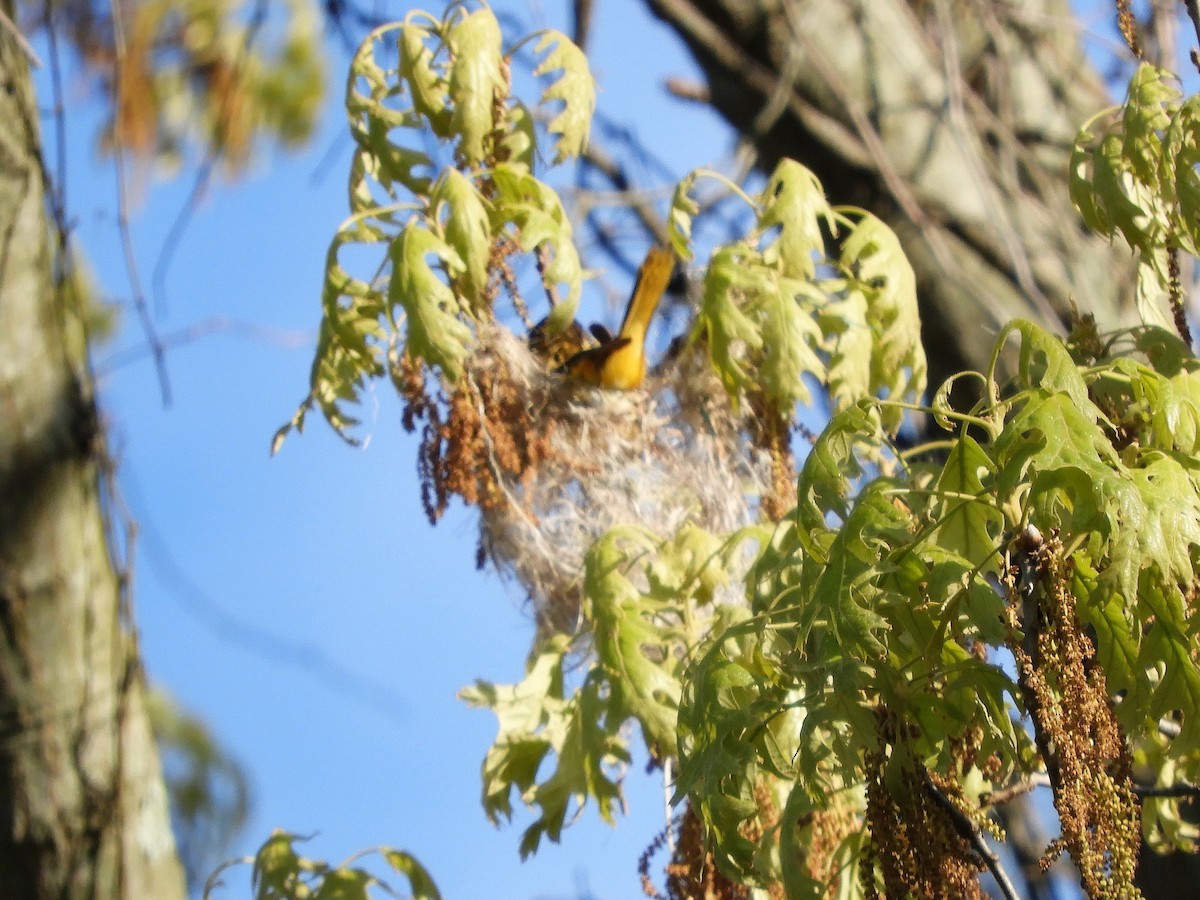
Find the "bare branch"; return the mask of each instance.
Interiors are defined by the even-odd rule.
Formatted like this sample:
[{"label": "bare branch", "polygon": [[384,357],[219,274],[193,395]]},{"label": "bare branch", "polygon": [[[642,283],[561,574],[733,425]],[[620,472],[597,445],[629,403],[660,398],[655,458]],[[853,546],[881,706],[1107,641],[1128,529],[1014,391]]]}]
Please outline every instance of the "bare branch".
[{"label": "bare branch", "polygon": [[1050,781],[1048,776],[1042,773],[1036,773],[1028,777],[1015,782],[1009,786],[981,797],[981,807],[984,808],[1002,805],[1037,788],[1050,786]]},{"label": "bare branch", "polygon": [[1019,896],[1013,884],[1002,866],[998,857],[987,842],[978,825],[953,804],[930,778],[928,771],[925,771],[925,787],[935,801],[949,816],[960,837],[967,841],[981,858],[988,870],[992,875],[1006,900],[1019,900]]},{"label": "bare branch", "polygon": [[149,311],[141,280],[130,228],[128,189],[126,174],[126,153],[124,143],[124,132],[120,110],[125,68],[125,28],[120,0],[111,0],[111,13],[114,25],[113,98],[114,107],[118,110],[116,123],[113,130],[114,160],[117,185],[117,222],[125,265],[135,309],[153,355],[164,407],[170,405],[171,393],[165,362],[165,352]]},{"label": "bare branch", "polygon": [[1196,32],[1198,44],[1200,42],[1200,0],[1185,0],[1187,11]]}]

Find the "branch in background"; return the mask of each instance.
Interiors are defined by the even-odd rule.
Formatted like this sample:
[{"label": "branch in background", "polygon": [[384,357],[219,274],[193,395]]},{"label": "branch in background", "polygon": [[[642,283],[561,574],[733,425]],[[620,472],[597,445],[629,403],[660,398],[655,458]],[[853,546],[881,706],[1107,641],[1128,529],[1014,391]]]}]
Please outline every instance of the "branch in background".
[{"label": "branch in background", "polygon": [[711,103],[711,92],[707,85],[677,76],[671,76],[664,81],[664,87],[667,93],[681,100],[707,105]]},{"label": "branch in background", "polygon": [[[1198,43],[1200,43],[1200,0],[1185,0],[1185,4],[1197,36]],[[1192,54],[1195,60],[1196,49],[1193,49]],[[1197,63],[1199,69],[1200,63]]]},{"label": "branch in background", "polygon": [[[285,348],[293,348],[313,345],[314,337],[311,333],[303,331],[291,331],[267,327],[252,322],[236,320],[221,316],[215,316],[163,335],[159,337],[157,348],[164,351],[191,343],[211,334],[226,333]],[[104,377],[121,368],[156,352],[155,346],[143,344],[114,352],[96,365],[96,377]]]},{"label": "branch in background", "polygon": [[1040,773],[1036,773],[1026,778],[1018,781],[1007,787],[981,797],[981,808],[1002,805],[1039,787],[1049,787],[1051,783],[1047,775]]},{"label": "branch in background", "polygon": [[171,394],[165,362],[165,352],[149,311],[139,272],[130,226],[128,187],[126,179],[126,152],[120,107],[125,75],[126,51],[124,36],[125,26],[119,1],[112,4],[114,38],[113,81],[113,103],[117,118],[113,131],[113,148],[117,187],[117,222],[127,275],[136,312],[154,359],[163,405],[170,406]]},{"label": "branch in background", "polygon": [[[644,190],[635,189],[625,167],[606,152],[594,141],[590,141],[581,158],[585,166],[603,176],[618,192],[625,205],[632,211],[648,234],[658,243],[665,244],[669,238],[665,220],[660,216]],[[606,246],[607,250],[619,256],[612,247]]]},{"label": "branch in background", "polygon": [[572,9],[572,40],[580,49],[586,51],[593,15],[593,0],[573,0]]},{"label": "branch in background", "polygon": [[[187,228],[202,196],[208,188],[216,162],[222,150],[219,144],[211,141],[199,166],[188,197],[172,224],[160,250],[152,276],[152,288],[155,299],[155,307],[161,314],[166,308],[166,280],[175,251]],[[233,68],[233,79],[240,80],[253,44],[265,21],[268,9],[267,0],[258,0],[245,31],[245,35]],[[224,120],[234,93],[230,92],[224,96],[218,120]]]},{"label": "branch in background", "polygon": [[42,63],[32,46],[16,24],[12,20],[4,9],[0,7],[0,28],[8,32],[26,56],[30,64],[36,68],[42,68]]},{"label": "branch in background", "polygon": [[1145,786],[1133,784],[1134,793],[1143,798],[1176,798],[1195,799],[1200,798],[1200,787],[1186,782],[1182,782],[1174,785],[1158,786]]}]

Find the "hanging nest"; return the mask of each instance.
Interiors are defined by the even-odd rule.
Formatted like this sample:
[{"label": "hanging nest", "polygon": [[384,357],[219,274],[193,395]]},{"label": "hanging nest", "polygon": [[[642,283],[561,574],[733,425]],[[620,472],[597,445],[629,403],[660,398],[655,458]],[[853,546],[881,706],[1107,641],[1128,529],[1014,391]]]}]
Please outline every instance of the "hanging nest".
[{"label": "hanging nest", "polygon": [[444,403],[434,404],[425,396],[419,368],[402,358],[397,383],[408,400],[405,425],[412,428],[418,415],[427,418],[419,459],[427,514],[435,521],[454,494],[480,507],[480,563],[490,559],[503,576],[515,578],[532,601],[541,635],[574,632],[580,621],[585,553],[598,538],[614,526],[636,524],[666,538],[687,522],[721,536],[756,521],[760,499],[772,488],[774,459],[754,442],[758,424],[747,414],[736,412],[698,347],[683,348],[647,377],[643,389],[626,392],[598,389],[547,369],[522,340],[501,325],[481,326],[475,349]]}]

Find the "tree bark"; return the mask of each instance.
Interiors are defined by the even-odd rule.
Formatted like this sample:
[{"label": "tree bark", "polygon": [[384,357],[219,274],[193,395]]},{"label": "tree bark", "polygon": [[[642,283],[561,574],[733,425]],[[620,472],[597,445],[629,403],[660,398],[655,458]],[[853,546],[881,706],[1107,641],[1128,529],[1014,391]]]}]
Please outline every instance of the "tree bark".
[{"label": "tree bark", "polygon": [[862,206],[880,216],[898,233],[917,274],[932,384],[961,369],[986,367],[998,329],[1018,315],[1059,328],[1074,304],[1107,327],[1127,322],[1133,311],[1133,261],[1128,251],[1086,232],[1068,197],[1066,178],[1073,137],[1083,121],[1109,104],[1101,79],[1085,58],[1067,0],[1030,0],[1016,5],[960,0],[647,0],[651,9],[681,35],[706,75],[711,105],[756,149],[758,166],[767,172],[785,155],[799,160],[818,174],[832,203]]},{"label": "tree bark", "polygon": [[[9,899],[175,900],[186,895],[175,851],[159,760],[146,713],[144,681],[123,592],[126,585],[114,567],[103,495],[105,452],[90,372],[80,304],[56,283],[54,243],[46,209],[37,108],[25,58],[8,31],[0,27],[0,363],[0,896]],[[12,0],[3,0],[6,13],[13,18]]]}]

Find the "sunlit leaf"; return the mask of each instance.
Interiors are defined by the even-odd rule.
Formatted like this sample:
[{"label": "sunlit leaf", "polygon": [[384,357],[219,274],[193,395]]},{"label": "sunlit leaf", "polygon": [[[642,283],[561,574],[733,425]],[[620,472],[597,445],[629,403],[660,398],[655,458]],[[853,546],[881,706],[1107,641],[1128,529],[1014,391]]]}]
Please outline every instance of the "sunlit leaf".
[{"label": "sunlit leaf", "polygon": [[561,75],[546,89],[541,98],[542,105],[561,100],[562,107],[546,126],[548,131],[559,136],[555,144],[554,164],[580,155],[587,143],[592,118],[594,114],[596,86],[590,72],[586,55],[568,38],[558,31],[547,30],[534,49],[534,53],[542,53],[548,47],[553,47],[533,72],[536,76],[561,70]]},{"label": "sunlit leaf", "polygon": [[463,361],[469,351],[473,333],[463,320],[458,301],[448,285],[430,266],[428,258],[432,254],[450,274],[459,274],[466,268],[455,250],[429,230],[414,222],[405,227],[390,249],[389,255],[393,268],[389,283],[388,300],[392,307],[402,307],[407,315],[407,347],[411,358],[425,360],[429,366],[438,366],[449,380],[456,380],[461,373]]},{"label": "sunlit leaf", "polygon": [[497,101],[505,99],[508,91],[500,28],[492,11],[486,6],[461,15],[447,31],[446,42],[451,54],[448,87],[452,105],[451,130],[459,139],[459,151],[468,162],[481,163],[486,155],[485,139],[495,126],[494,108]]}]

